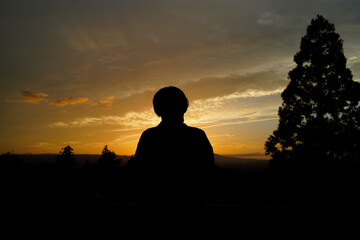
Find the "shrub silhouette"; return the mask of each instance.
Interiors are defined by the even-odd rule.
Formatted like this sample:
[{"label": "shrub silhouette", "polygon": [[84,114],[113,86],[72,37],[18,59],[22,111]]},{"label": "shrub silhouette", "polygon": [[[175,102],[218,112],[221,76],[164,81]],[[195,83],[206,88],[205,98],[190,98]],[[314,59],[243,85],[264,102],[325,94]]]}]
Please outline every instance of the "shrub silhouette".
[{"label": "shrub silhouette", "polygon": [[351,72],[346,66],[346,59],[343,52],[343,42],[335,31],[335,27],[322,16],[318,15],[308,27],[306,35],[302,38],[299,52],[295,55],[294,60],[297,65],[288,75],[290,82],[281,95],[283,102],[278,113],[280,118],[278,127],[268,139],[265,144],[266,154],[272,157],[271,163],[273,166],[281,163],[285,165],[296,162],[303,166],[307,160],[310,165],[322,164],[333,162],[358,160],[360,155],[360,111],[359,106],[360,94],[360,84],[353,81]]}]

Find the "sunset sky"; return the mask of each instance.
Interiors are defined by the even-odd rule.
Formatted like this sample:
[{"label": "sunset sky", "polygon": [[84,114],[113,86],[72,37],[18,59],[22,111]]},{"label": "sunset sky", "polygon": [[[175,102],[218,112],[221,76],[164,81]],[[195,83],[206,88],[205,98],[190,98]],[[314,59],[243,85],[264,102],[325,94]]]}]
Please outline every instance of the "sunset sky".
[{"label": "sunset sky", "polygon": [[191,103],[185,117],[185,124],[201,128],[206,132],[215,152],[219,154],[263,158],[265,141],[277,126],[278,122],[277,110],[281,103],[280,94],[288,83],[287,74],[294,66],[293,57],[299,49],[300,41],[312,19],[319,13],[333,23],[344,42],[344,51],[355,80],[360,80],[360,0],[241,0],[140,0],[125,1],[116,0],[1,0],[0,5],[0,85],[0,134],[0,153],[11,151],[15,153],[56,153],[67,145],[72,145],[76,154],[86,153],[99,154],[106,144],[119,155],[133,155],[140,135],[145,129],[157,125],[160,120],[152,110],[152,98],[155,92],[165,86],[176,86],[182,89]]}]

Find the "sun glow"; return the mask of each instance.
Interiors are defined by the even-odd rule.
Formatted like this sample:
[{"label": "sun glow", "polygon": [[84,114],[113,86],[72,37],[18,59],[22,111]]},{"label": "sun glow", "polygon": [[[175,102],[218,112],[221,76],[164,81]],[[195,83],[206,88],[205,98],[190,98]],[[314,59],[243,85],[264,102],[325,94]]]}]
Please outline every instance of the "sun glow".
[{"label": "sun glow", "polygon": [[250,154],[259,156],[264,153],[264,143],[277,125],[278,118],[277,114],[281,101],[280,94],[288,83],[287,74],[295,66],[292,58],[299,49],[299,42],[315,10],[329,15],[346,38],[344,51],[356,82],[360,79],[360,50],[358,38],[353,29],[360,24],[351,14],[357,13],[350,5],[334,3],[335,8],[349,13],[348,19],[319,3],[305,4],[295,9],[292,4],[262,2],[260,8],[250,1],[215,2],[209,5],[200,1],[189,4],[175,0],[161,3],[161,8],[143,7],[147,1],[104,4],[100,1],[93,1],[89,4],[77,3],[82,9],[81,13],[68,1],[45,1],[41,8],[21,0],[22,4],[9,1],[5,6],[0,24],[4,37],[0,39],[1,54],[0,63],[1,94],[0,107],[2,114],[0,120],[1,131],[0,152],[12,151],[16,153],[58,153],[65,145],[71,145],[76,153],[99,153],[106,144],[118,154],[133,154],[142,131],[159,123],[161,119],[156,116],[152,108],[152,97],[157,90],[165,86],[176,86],[184,91],[190,102],[189,110],[185,115],[185,124],[203,129],[207,134],[216,152],[220,154]]}]

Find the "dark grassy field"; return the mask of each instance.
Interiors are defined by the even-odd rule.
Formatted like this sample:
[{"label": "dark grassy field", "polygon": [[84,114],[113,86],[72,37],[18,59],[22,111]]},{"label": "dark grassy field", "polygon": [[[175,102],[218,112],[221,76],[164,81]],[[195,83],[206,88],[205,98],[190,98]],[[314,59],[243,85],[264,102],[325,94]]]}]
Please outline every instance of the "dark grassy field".
[{"label": "dark grassy field", "polygon": [[275,174],[268,170],[228,169],[221,168],[214,172],[195,175],[173,173],[140,175],[124,167],[109,169],[83,168],[60,169],[46,164],[35,167],[26,167],[19,169],[1,169],[1,211],[3,220],[2,227],[3,231],[11,229],[14,236],[25,232],[32,236],[42,235],[51,238],[58,236],[73,237],[92,237],[128,239],[147,239],[151,238],[174,239],[303,239],[313,238],[321,239],[336,235],[345,240],[348,234],[357,234],[357,220],[359,197],[357,193],[359,188],[357,175],[339,171],[315,174],[297,173]]},{"label": "dark grassy field", "polygon": [[[350,224],[358,220],[350,217],[358,213],[358,202],[357,189],[351,179],[341,181],[320,179],[309,176],[307,180],[285,179],[271,176],[265,172],[241,172],[225,171],[199,176],[185,176],[181,179],[165,178],[148,179],[130,172],[125,167],[114,170],[75,169],[67,170],[36,168],[21,169],[2,173],[2,217],[7,220],[1,225],[7,229],[14,227],[15,233],[22,229],[37,234],[68,235],[91,236],[95,233],[99,236],[110,236],[122,239],[146,239],[150,237],[172,239],[186,239],[196,237],[196,239],[262,239],[266,238],[297,239],[306,239],[312,235],[319,239],[334,234],[343,236],[358,228],[353,228]],[[348,231],[338,231],[349,220]]]}]

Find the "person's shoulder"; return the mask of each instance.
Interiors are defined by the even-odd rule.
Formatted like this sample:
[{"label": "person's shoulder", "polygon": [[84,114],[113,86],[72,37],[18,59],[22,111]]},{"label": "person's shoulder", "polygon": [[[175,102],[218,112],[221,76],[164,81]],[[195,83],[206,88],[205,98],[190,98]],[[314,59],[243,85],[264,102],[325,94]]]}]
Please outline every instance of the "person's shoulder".
[{"label": "person's shoulder", "polygon": [[186,126],[187,130],[192,133],[195,134],[202,135],[206,135],[204,131],[202,129],[194,127],[188,126]]},{"label": "person's shoulder", "polygon": [[152,135],[153,133],[157,131],[157,127],[152,127],[147,129],[141,134],[144,136],[148,135]]}]

